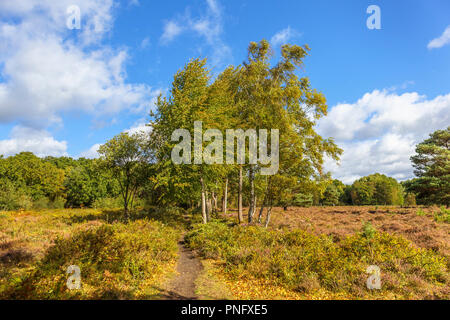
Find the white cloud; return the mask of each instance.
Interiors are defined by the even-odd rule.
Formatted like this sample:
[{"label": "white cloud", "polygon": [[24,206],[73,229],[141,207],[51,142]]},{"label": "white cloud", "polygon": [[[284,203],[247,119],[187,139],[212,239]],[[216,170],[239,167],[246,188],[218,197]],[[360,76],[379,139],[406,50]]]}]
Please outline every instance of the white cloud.
[{"label": "white cloud", "polygon": [[331,161],[327,161],[326,168],[332,172],[334,177],[340,179],[346,183],[350,183],[359,178],[376,172],[383,173],[401,180],[413,177],[413,170],[409,157],[414,154],[415,145],[425,139],[428,135],[436,130],[446,128],[450,122],[450,94],[429,99],[414,92],[399,95],[385,90],[381,91],[377,90],[366,94],[354,104],[339,104],[333,107],[325,118],[321,119],[318,124],[318,132],[325,137],[334,137],[338,145],[344,149],[344,153],[341,159],[341,166],[338,166]]},{"label": "white cloud", "polygon": [[450,26],[448,26],[440,37],[436,38],[432,40],[428,43],[427,48],[431,50],[431,49],[440,48],[448,44],[450,44]]},{"label": "white cloud", "polygon": [[149,47],[150,43],[150,38],[147,37],[142,40],[140,45],[141,49],[145,49]]},{"label": "white cloud", "polygon": [[123,132],[126,132],[131,135],[137,133],[150,133],[152,129],[151,128],[150,126],[146,126],[148,125],[144,122],[138,122],[129,129],[128,129]]},{"label": "white cloud", "polygon": [[205,39],[206,44],[212,49],[211,63],[216,66],[223,64],[226,60],[230,58],[232,54],[231,49],[222,39],[223,29],[223,18],[222,9],[219,3],[215,0],[206,0],[207,6],[205,14],[197,17],[191,17],[188,10],[186,10],[186,14],[165,22],[163,33],[160,40],[164,45],[172,41],[184,32],[192,32]]},{"label": "white cloud", "polygon": [[274,46],[275,47],[286,44],[288,41],[301,35],[294,29],[292,29],[289,25],[288,27],[278,32],[273,36],[272,37],[270,41],[273,47]]},{"label": "white cloud", "polygon": [[10,139],[0,140],[0,155],[10,156],[23,151],[33,152],[36,155],[40,157],[47,156],[63,156],[67,155],[67,141],[56,141],[46,130],[39,130],[22,126],[16,126],[11,130]]},{"label": "white cloud", "polygon": [[72,0],[23,0],[19,1],[13,0],[2,0],[0,3],[0,17],[13,18],[19,20],[21,29],[26,31],[34,37],[41,37],[44,35],[53,34],[66,35],[72,31],[67,29],[66,24],[68,17],[67,8],[73,5],[80,7],[82,25],[77,34],[81,44],[91,44],[101,40],[104,35],[112,28],[113,22],[112,10],[114,6],[113,0],[96,1],[94,0],[78,0],[75,2]]},{"label": "white cloud", "polygon": [[[65,25],[66,13],[65,9],[72,1],[21,1],[19,6],[8,0],[0,4],[0,43],[0,64],[3,65],[2,76],[3,80],[0,84],[0,122],[18,121],[23,123],[44,126],[60,121],[60,112],[72,110],[94,113],[115,113],[131,107],[139,110],[150,106],[151,90],[147,85],[126,83],[125,65],[128,53],[124,50],[116,51],[100,42],[101,36],[110,29],[111,19],[112,1],[97,2],[92,0],[85,0],[77,2],[81,9],[82,27],[79,39],[67,40],[69,35],[78,32],[74,30],[68,30]],[[17,22],[11,23],[1,17],[15,17]],[[98,46],[91,46],[94,41]]]},{"label": "white cloud", "polygon": [[178,35],[180,35],[183,29],[177,22],[173,21],[167,21],[164,26],[164,30],[162,35],[161,38],[161,42],[165,44],[169,43],[170,42],[175,39]]},{"label": "white cloud", "polygon": [[99,156],[98,150],[101,145],[102,144],[95,144],[90,148],[80,153],[81,154],[77,157],[80,158],[84,158],[91,159],[98,158]]},{"label": "white cloud", "polygon": [[[123,131],[131,135],[137,133],[150,133],[151,131],[151,127],[146,125],[146,123],[143,118],[141,120],[137,122],[130,128]],[[94,144],[94,145],[89,148],[89,149],[84,151],[80,153],[78,157],[81,158],[81,157],[93,159],[94,158],[98,158],[99,156],[98,150],[101,145],[102,144]]]}]

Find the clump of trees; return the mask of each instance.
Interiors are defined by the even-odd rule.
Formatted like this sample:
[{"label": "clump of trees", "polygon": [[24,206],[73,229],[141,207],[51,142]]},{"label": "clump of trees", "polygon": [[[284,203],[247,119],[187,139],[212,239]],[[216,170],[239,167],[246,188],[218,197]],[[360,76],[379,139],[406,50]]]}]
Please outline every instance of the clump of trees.
[{"label": "clump of trees", "polygon": [[[220,194],[224,210],[230,195],[237,196],[238,222],[244,222],[243,209],[244,200],[248,205],[247,222],[255,221],[258,203],[260,207],[259,222],[266,209],[265,226],[269,223],[272,206],[292,204],[297,193],[320,187],[327,176],[323,171],[323,159],[325,155],[338,161],[341,151],[331,139],[323,139],[315,130],[316,121],[327,113],[326,99],[323,94],[312,88],[306,76],[299,77],[299,71],[309,51],[308,46],[284,45],[281,50],[281,60],[271,65],[272,50],[268,41],[264,40],[258,43],[252,41],[248,48],[248,60],[241,65],[228,67],[213,81],[205,60],[193,59],[175,75],[169,97],[159,97],[151,125],[152,131],[150,140],[155,154],[155,186],[160,196],[157,202],[200,207],[204,224],[217,212]],[[202,121],[202,134],[209,129],[218,129],[221,133],[228,129],[256,130],[263,129],[279,129],[279,169],[276,175],[264,176],[260,173],[264,166],[254,164],[230,163],[219,165],[194,163],[195,150],[190,156],[192,164],[174,164],[171,160],[171,152],[175,144],[172,140],[172,132],[177,129],[186,129],[193,138],[194,121]],[[319,198],[322,190],[314,195]],[[227,146],[223,146],[224,158]]]},{"label": "clump of trees", "polygon": [[404,194],[403,187],[395,179],[382,174],[377,173],[362,178],[354,182],[351,189],[351,193],[352,203],[356,205],[403,205],[404,201]]},{"label": "clump of trees", "polygon": [[405,182],[404,185],[407,191],[415,195],[418,204],[422,204],[426,205],[433,204],[450,205],[450,126],[443,130],[438,130],[431,134],[429,138],[425,140],[416,146],[416,155],[412,156],[411,159],[417,178]]},{"label": "clump of trees", "polygon": [[105,198],[116,198],[119,194],[118,184],[112,179],[110,172],[98,170],[98,160],[80,158],[76,160],[68,157],[52,157],[40,158],[29,152],[23,152],[13,156],[5,158],[0,156],[0,210],[11,210],[37,208],[86,207],[93,206],[96,201]]}]

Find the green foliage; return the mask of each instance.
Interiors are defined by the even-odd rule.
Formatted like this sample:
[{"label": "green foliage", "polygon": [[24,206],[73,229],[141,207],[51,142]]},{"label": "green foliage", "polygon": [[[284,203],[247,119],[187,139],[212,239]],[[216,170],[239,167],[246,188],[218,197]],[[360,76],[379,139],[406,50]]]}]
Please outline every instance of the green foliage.
[{"label": "green foliage", "polygon": [[311,207],[313,204],[313,196],[310,194],[306,194],[300,193],[295,196],[294,205],[302,207]]},{"label": "green foliage", "polygon": [[119,186],[116,180],[112,179],[111,173],[102,169],[97,160],[79,159],[75,164],[77,165],[68,169],[67,176],[65,180],[66,202],[66,207],[92,207],[94,202],[99,201],[105,198],[109,198],[118,197],[120,191]]},{"label": "green foliage", "polygon": [[370,222],[365,222],[363,225],[363,226],[361,234],[362,236],[368,239],[372,239],[376,233],[377,232],[375,228]]},{"label": "green foliage", "polygon": [[0,159],[0,177],[8,180],[13,183],[16,189],[20,189],[20,193],[25,193],[35,200],[45,197],[54,200],[63,195],[64,171],[59,169],[49,162],[46,162],[29,152],[23,152],[13,156]]},{"label": "green foliage", "polygon": [[123,200],[119,197],[113,198],[107,197],[109,198],[101,198],[97,199],[92,203],[92,207],[94,208],[101,209],[101,208],[114,209],[119,208],[123,206]]},{"label": "green foliage", "polygon": [[422,294],[416,288],[415,281],[419,278],[427,283],[434,290],[436,295],[443,297],[446,293],[443,289],[448,282],[448,271],[446,265],[446,259],[430,250],[417,249],[406,239],[385,233],[377,232],[367,224],[364,228],[364,232],[350,236],[338,243],[334,243],[331,238],[324,235],[316,236],[303,231],[277,231],[256,227],[228,226],[218,220],[207,225],[197,225],[187,236],[187,241],[190,247],[200,252],[203,256],[223,261],[223,268],[227,275],[233,279],[263,278],[289,289],[303,292],[318,289],[310,284],[312,278],[320,288],[334,292],[343,292],[357,297],[368,293],[365,270],[370,264],[381,267],[383,280],[383,293],[390,292],[408,297]]},{"label": "green foliage", "polygon": [[351,191],[352,202],[356,205],[403,205],[404,200],[403,195],[403,187],[394,179],[381,174],[376,173],[362,178],[353,183]]},{"label": "green foliage", "polygon": [[35,209],[74,207],[91,207],[95,201],[107,197],[112,198],[118,196],[120,191],[118,183],[111,177],[111,173],[100,168],[98,160],[94,160],[81,158],[77,160],[66,157],[48,157],[41,159],[28,152],[24,152],[7,158],[0,157],[0,210]]},{"label": "green foliage", "polygon": [[431,134],[429,138],[416,146],[416,155],[411,157],[417,178],[407,181],[404,184],[408,192],[415,193],[418,204],[440,204],[450,206],[450,126],[444,130],[439,130]]},{"label": "green foliage", "polygon": [[419,216],[426,216],[428,215],[427,212],[426,213],[423,209],[419,209],[416,214]]},{"label": "green foliage", "polygon": [[407,193],[404,200],[404,205],[409,206],[416,206],[416,198],[414,194],[412,193]]},{"label": "green foliage", "polygon": [[33,204],[31,197],[27,195],[24,189],[16,187],[9,179],[4,178],[0,178],[0,210],[7,210],[30,209]]},{"label": "green foliage", "polygon": [[435,213],[434,214],[434,218],[436,222],[441,222],[450,223],[450,209],[447,209],[443,206],[441,206],[439,211]]},{"label": "green foliage", "polygon": [[339,200],[341,196],[343,190],[339,190],[337,186],[333,183],[328,186],[327,187],[322,197],[322,204],[326,206],[334,206],[339,204]]},{"label": "green foliage", "polygon": [[150,161],[152,156],[149,147],[148,137],[143,133],[137,133],[130,135],[127,133],[121,133],[100,147],[98,151],[100,155],[100,167],[105,169],[111,173],[112,177],[116,180],[120,188],[120,193],[122,197],[124,210],[127,212],[129,208],[133,208],[134,201],[138,196],[142,186],[146,184],[151,173]]}]

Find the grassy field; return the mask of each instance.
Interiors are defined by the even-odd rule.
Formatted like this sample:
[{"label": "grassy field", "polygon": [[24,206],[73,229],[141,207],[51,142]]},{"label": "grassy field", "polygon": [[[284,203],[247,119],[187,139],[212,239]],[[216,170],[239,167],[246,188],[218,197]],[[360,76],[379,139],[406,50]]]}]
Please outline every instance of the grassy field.
[{"label": "grassy field", "polygon": [[[206,299],[449,299],[450,233],[447,210],[439,208],[360,207],[321,207],[317,208],[274,208],[271,226],[267,229],[259,226],[236,225],[236,212],[232,211],[226,216],[220,216],[207,225],[199,224],[199,217],[178,209],[151,209],[134,212],[127,218],[118,210],[71,209],[34,211],[0,212],[0,299],[160,299],[164,290],[176,273],[178,254],[177,242],[184,232],[186,245],[194,251],[202,261],[203,269],[195,282],[197,296]],[[366,268],[370,265],[377,265],[381,271],[382,290],[369,290],[366,286],[367,275]],[[75,264],[81,268],[82,287],[78,290],[67,290],[67,267]]]}]

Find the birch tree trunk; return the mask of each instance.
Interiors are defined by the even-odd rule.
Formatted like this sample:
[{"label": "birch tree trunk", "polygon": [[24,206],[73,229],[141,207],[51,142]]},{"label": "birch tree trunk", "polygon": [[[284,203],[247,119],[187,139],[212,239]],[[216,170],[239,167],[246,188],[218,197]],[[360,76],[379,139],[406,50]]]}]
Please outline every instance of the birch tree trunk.
[{"label": "birch tree trunk", "polygon": [[248,222],[252,224],[254,212],[255,206],[255,199],[254,180],[254,169],[252,165],[251,164],[249,173],[250,191],[250,203],[248,215]]},{"label": "birch tree trunk", "polygon": [[262,216],[264,212],[264,206],[266,203],[266,196],[264,196],[264,199],[262,203],[261,204],[261,209],[259,211],[258,223],[261,223],[262,221]]},{"label": "birch tree trunk", "polygon": [[228,178],[226,178],[225,183],[225,185],[223,199],[222,211],[225,215],[227,212],[227,205],[228,189]]},{"label": "birch tree trunk", "polygon": [[265,228],[267,228],[269,224],[271,215],[272,207],[270,206],[267,211],[267,215],[265,224]]},{"label": "birch tree trunk", "polygon": [[242,164],[239,168],[239,177],[238,196],[238,217],[239,223],[241,223],[243,222],[243,218],[242,197],[242,189],[243,181]]},{"label": "birch tree trunk", "polygon": [[206,202],[206,194],[205,187],[204,183],[203,178],[200,178],[202,190],[201,193],[201,203],[202,219],[204,224],[208,223],[207,222]]},{"label": "birch tree trunk", "polygon": [[211,199],[209,197],[208,191],[205,192],[206,198],[206,221],[209,222],[211,218]]},{"label": "birch tree trunk", "polygon": [[211,193],[212,201],[212,214],[215,218],[216,217],[217,211],[217,196],[215,192],[213,192]]}]

